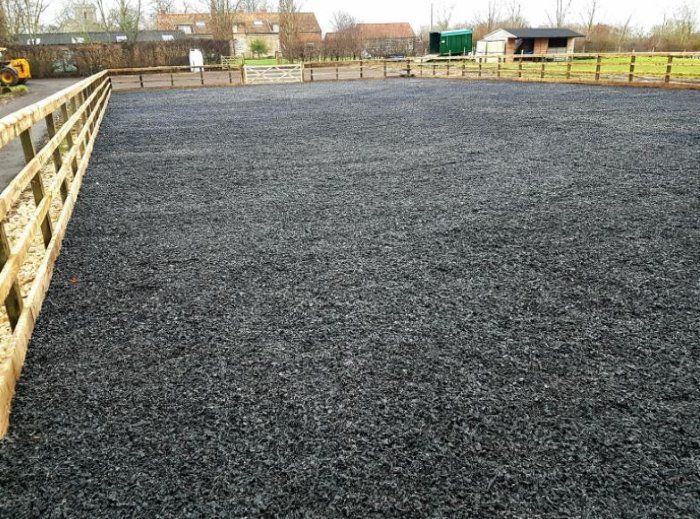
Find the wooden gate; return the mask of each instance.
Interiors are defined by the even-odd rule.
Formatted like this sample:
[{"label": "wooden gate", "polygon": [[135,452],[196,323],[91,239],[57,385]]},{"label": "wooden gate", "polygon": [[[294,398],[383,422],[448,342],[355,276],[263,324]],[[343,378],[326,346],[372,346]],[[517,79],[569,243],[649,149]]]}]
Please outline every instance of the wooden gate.
[{"label": "wooden gate", "polygon": [[303,64],[296,64],[294,65],[247,66],[246,64],[243,68],[243,80],[244,84],[262,84],[285,83],[298,83],[303,82]]}]

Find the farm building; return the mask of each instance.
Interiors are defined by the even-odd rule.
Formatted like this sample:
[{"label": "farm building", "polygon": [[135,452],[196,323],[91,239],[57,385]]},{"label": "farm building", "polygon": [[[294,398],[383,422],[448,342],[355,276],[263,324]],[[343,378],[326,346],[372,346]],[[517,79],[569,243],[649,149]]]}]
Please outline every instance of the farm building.
[{"label": "farm building", "polygon": [[[281,51],[280,35],[285,32],[281,30],[283,14],[272,12],[254,12],[250,13],[237,13],[232,29],[233,29],[232,54],[246,56],[250,55],[250,43],[254,40],[261,40],[265,42],[271,55]],[[190,37],[196,38],[215,39],[217,35],[209,13],[158,13],[156,17],[156,25],[159,30],[178,30]],[[322,41],[322,31],[315,14],[308,12],[296,13],[298,37],[302,45],[314,47],[320,47]]]},{"label": "farm building", "polygon": [[[114,31],[107,32],[103,31],[96,32],[73,32],[51,33],[25,34],[17,34],[14,42],[18,45],[64,45],[98,43],[118,43],[133,42],[134,35],[126,32]],[[140,31],[135,35],[136,41],[141,42],[173,41],[185,38],[185,34],[177,30],[169,31],[158,31],[150,30],[148,31]]]},{"label": "farm building", "polygon": [[386,57],[399,54],[404,55],[411,55],[415,53],[416,45],[416,35],[410,23],[360,23],[342,31],[326,33],[325,41],[327,52],[331,55],[339,56],[358,55],[378,57]]},{"label": "farm building", "polygon": [[511,29],[499,29],[488,34],[482,39],[477,42],[476,54],[493,56],[518,54],[527,55],[558,54],[570,53],[574,52],[576,38],[580,38],[584,35],[565,28],[515,28]]},{"label": "farm building", "polygon": [[358,27],[361,42],[365,53],[372,56],[388,56],[394,54],[401,54],[405,55],[414,54],[416,37],[413,29],[409,23],[360,23]]}]

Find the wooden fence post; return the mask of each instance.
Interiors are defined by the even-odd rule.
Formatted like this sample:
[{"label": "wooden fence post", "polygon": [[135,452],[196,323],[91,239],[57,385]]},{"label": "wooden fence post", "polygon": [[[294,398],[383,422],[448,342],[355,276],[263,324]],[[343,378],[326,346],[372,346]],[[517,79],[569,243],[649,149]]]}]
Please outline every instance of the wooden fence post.
[{"label": "wooden fence post", "polygon": [[360,79],[363,79],[364,77],[364,67],[363,60],[360,60]]},{"label": "wooden fence post", "polygon": [[571,72],[573,60],[573,56],[569,56],[567,60],[566,75],[566,79],[569,80],[571,79]]},{"label": "wooden fence post", "polygon": [[628,78],[628,82],[633,82],[634,80],[635,73],[636,55],[632,53],[630,60],[630,64]]},{"label": "wooden fence post", "polygon": [[498,57],[497,70],[497,77],[500,78],[501,76],[501,67],[502,69],[501,61],[501,57]]},{"label": "wooden fence post", "polygon": [[[26,129],[20,134],[20,138],[26,163],[29,164],[36,155],[33,143],[31,138],[30,129]],[[36,172],[32,178],[31,185],[33,195],[36,206],[38,207],[43,199],[45,194],[40,172]],[[41,223],[41,229],[45,247],[49,245],[52,235],[51,221],[48,214]]]},{"label": "wooden fence post", "polygon": [[436,76],[437,65],[435,64],[433,64],[432,71],[432,75],[435,76]]},{"label": "wooden fence post", "polygon": [[671,78],[672,72],[672,70],[673,56],[669,54],[666,68],[666,72],[664,77],[664,81],[665,83],[669,83]]},{"label": "wooden fence post", "polygon": [[595,81],[600,81],[601,71],[602,56],[598,53],[596,60]]},{"label": "wooden fence post", "polygon": [[170,75],[171,88],[172,86],[174,89],[175,84],[174,79],[174,75],[172,72]]},{"label": "wooden fence post", "polygon": [[518,69],[518,78],[522,78],[523,70],[523,63],[522,56],[519,60]]},{"label": "wooden fence post", "polygon": [[541,65],[541,69],[540,78],[543,79],[545,78],[546,62],[543,58],[543,60]]},{"label": "wooden fence post", "polygon": [[479,57],[478,62],[478,77],[481,78],[482,76],[482,59],[483,58]]},{"label": "wooden fence post", "polygon": [[203,67],[201,68],[200,69],[200,82],[203,87],[204,85],[204,71]]},{"label": "wooden fence post", "polygon": [[411,59],[407,60],[407,77],[411,77]]},{"label": "wooden fence post", "polygon": [[383,62],[383,74],[385,79],[386,79],[388,75],[387,72],[387,62],[385,59]]},{"label": "wooden fence post", "polygon": [[462,62],[462,71],[461,73],[462,77],[465,77],[466,73],[466,62],[464,59]]},{"label": "wooden fence post", "polygon": [[[4,302],[11,329],[14,331],[23,309],[23,301],[19,284],[16,277]],[[0,222],[0,270],[4,267],[6,263],[12,255],[10,243],[7,237],[5,227],[5,222]]]},{"label": "wooden fence post", "polygon": [[339,67],[337,64],[335,68],[336,77],[336,81],[339,81]]},{"label": "wooden fence post", "polygon": [[314,68],[312,67],[310,67],[310,81],[313,82],[314,80]]}]

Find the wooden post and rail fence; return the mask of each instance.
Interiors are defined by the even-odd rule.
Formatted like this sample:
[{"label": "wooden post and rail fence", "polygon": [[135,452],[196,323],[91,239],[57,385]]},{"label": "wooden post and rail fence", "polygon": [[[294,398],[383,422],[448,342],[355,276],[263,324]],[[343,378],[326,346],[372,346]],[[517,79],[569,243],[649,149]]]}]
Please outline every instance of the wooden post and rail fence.
[{"label": "wooden post and rail fence", "polygon": [[[111,94],[111,85],[108,72],[104,70],[60,92],[0,120],[0,150],[15,140],[21,143],[25,165],[0,195],[0,287],[2,343],[0,350],[0,438],[8,429],[10,406],[16,381],[22,367],[31,335],[47,291],[55,263],[88,163],[98,130]],[[38,125],[43,125],[49,140],[40,147],[31,130]]]},{"label": "wooden post and rail fence", "polygon": [[676,53],[596,53],[521,55],[492,55],[445,58],[437,61],[423,62],[419,59],[385,60],[324,61],[282,65],[257,66],[241,65],[238,61],[224,57],[221,64],[193,68],[188,66],[117,69],[110,71],[115,91],[155,88],[178,88],[253,84],[283,82],[298,82],[299,72],[304,82],[399,78],[404,77],[480,79],[524,81],[617,84],[695,88],[700,84],[700,52],[680,52]]},{"label": "wooden post and rail fence", "polygon": [[[587,55],[550,56],[546,59],[534,60],[523,56],[477,57],[434,63],[423,63],[412,60],[374,60],[310,63],[256,67],[225,65],[198,67],[158,67],[147,69],[122,69],[97,73],[45,99],[0,120],[0,150],[13,142],[20,144],[25,164],[0,195],[0,351],[0,438],[7,432],[12,395],[23,364],[29,341],[47,291],[53,270],[105,110],[116,83],[122,80],[132,89],[214,86],[211,74],[224,84],[278,83],[424,77],[429,78],[544,80],[629,84],[645,81],[657,86],[680,86],[686,88],[700,88],[700,53]],[[32,136],[32,129],[41,125],[48,136],[47,143],[41,144]]]}]

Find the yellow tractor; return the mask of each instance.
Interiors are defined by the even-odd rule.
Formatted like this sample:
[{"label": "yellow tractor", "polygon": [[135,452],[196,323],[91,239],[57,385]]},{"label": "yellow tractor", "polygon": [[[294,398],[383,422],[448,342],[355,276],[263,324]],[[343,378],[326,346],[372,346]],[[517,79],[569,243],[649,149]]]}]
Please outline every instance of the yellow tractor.
[{"label": "yellow tractor", "polygon": [[5,48],[0,48],[0,85],[5,86],[13,86],[24,83],[31,78],[31,74],[29,62],[25,58],[11,59],[9,60],[5,59],[4,54],[7,49]]}]

